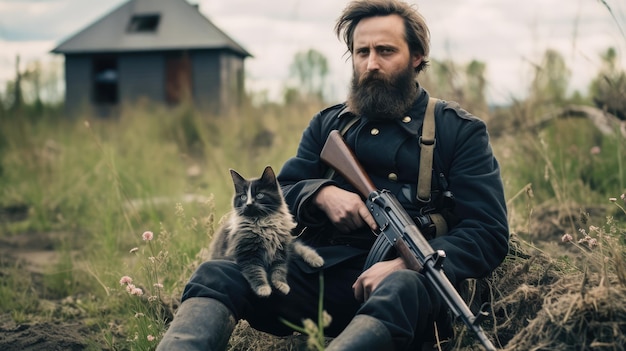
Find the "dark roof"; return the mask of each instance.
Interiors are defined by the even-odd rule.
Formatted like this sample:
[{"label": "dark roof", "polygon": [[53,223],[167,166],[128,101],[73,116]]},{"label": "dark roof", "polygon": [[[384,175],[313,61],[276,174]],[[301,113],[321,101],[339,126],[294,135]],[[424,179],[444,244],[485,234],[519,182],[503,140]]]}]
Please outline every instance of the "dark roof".
[{"label": "dark roof", "polygon": [[[189,3],[185,0],[130,0],[52,49],[53,53],[67,54],[78,53],[97,53],[166,50],[199,49],[229,49],[243,57],[252,56],[247,51],[217,27],[207,18],[199,12],[197,6]],[[148,30],[132,32],[130,25],[132,18],[147,18]],[[157,25],[154,22],[156,16]]]}]

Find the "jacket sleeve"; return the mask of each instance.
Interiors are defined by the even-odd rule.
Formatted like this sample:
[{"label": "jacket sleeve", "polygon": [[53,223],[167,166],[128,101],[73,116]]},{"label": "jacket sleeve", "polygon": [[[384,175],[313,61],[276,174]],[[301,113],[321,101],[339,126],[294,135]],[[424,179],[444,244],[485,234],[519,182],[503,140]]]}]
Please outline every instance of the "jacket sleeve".
[{"label": "jacket sleeve", "polygon": [[442,123],[462,123],[460,127],[451,129],[457,131],[457,135],[442,139],[438,138],[438,147],[443,147],[443,152],[448,154],[451,161],[447,164],[449,189],[455,196],[455,207],[454,212],[460,221],[446,235],[435,238],[430,241],[434,250],[443,249],[446,253],[443,269],[454,284],[468,278],[479,278],[487,275],[500,264],[508,252],[509,231],[503,186],[498,163],[493,154],[484,122],[472,116],[465,118],[444,115],[445,119]]},{"label": "jacket sleeve", "polygon": [[323,226],[328,220],[325,214],[311,203],[315,194],[324,186],[335,183],[329,179],[324,179],[326,168],[320,158],[320,154],[329,132],[323,130],[322,124],[325,117],[322,113],[318,113],[313,118],[303,133],[296,155],[288,160],[283,166],[278,176],[278,180],[290,211],[295,217],[297,222],[302,226],[317,227]]}]

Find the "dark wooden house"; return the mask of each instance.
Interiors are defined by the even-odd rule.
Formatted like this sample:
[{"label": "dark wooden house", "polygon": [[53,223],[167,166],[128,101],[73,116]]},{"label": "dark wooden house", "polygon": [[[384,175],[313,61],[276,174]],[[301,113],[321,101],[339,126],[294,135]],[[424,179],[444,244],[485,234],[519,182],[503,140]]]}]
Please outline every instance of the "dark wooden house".
[{"label": "dark wooden house", "polygon": [[244,61],[250,54],[199,12],[198,7],[183,0],[130,0],[60,44],[51,52],[65,55],[66,106],[70,114],[90,108],[100,115],[107,115],[124,104],[146,99],[153,102],[174,105],[188,99],[199,109],[219,113],[239,104],[244,93]]}]

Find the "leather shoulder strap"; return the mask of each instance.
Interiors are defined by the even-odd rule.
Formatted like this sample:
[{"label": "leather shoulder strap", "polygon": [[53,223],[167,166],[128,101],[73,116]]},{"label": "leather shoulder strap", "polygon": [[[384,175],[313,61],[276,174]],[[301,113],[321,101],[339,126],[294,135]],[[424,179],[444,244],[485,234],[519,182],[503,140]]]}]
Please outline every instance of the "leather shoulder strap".
[{"label": "leather shoulder strap", "polygon": [[433,164],[434,150],[436,145],[435,132],[435,107],[438,99],[430,97],[427,106],[422,128],[422,134],[419,139],[419,144],[421,149],[417,191],[417,199],[421,202],[429,202],[431,198],[432,164]]},{"label": "leather shoulder strap", "polygon": [[347,131],[357,122],[359,121],[360,117],[355,115],[355,116],[352,117],[344,127],[340,130],[340,133],[343,137]]}]

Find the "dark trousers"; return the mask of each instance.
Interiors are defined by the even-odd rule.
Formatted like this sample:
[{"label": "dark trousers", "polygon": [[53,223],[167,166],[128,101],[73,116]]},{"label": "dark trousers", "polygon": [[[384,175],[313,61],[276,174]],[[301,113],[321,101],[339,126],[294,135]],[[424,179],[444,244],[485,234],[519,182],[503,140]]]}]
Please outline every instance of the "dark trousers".
[{"label": "dark trousers", "polygon": [[[426,285],[424,276],[416,272],[408,270],[397,271],[385,278],[365,303],[360,303],[354,298],[352,285],[361,273],[367,252],[352,250],[348,256],[337,259],[335,250],[330,254],[320,247],[318,251],[329,265],[323,268],[323,307],[332,318],[331,324],[325,331],[327,336],[335,337],[342,331],[356,314],[365,314],[379,319],[388,329],[398,350],[412,350],[425,341],[432,340],[432,328],[434,317],[441,314],[439,297]],[[193,297],[206,297],[216,299],[228,307],[233,313],[236,319],[245,319],[256,329],[279,336],[290,335],[293,331],[278,319],[281,318],[301,326],[303,319],[310,318],[317,323],[318,303],[320,286],[319,271],[311,269],[297,257],[289,265],[288,282],[291,288],[289,294],[285,296],[275,291],[269,298],[260,298],[256,296],[234,262],[219,260],[205,262],[198,267],[185,288],[182,300]]]}]

